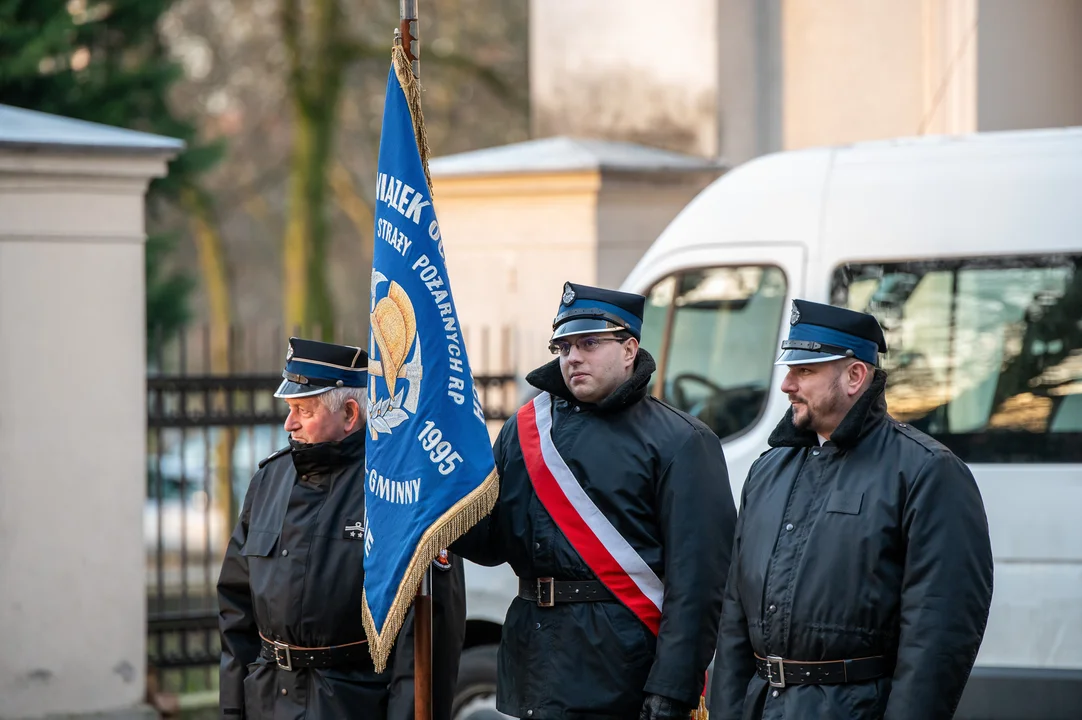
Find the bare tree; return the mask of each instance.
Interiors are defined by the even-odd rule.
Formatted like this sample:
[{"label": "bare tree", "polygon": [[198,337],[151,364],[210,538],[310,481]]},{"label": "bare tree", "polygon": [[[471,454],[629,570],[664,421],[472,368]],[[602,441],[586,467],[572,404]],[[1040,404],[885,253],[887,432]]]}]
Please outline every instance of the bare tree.
[{"label": "bare tree", "polygon": [[[372,247],[372,203],[383,100],[393,30],[397,25],[398,3],[386,0],[180,0],[163,31],[189,72],[174,101],[201,110],[205,137],[227,139],[227,157],[207,181],[220,225],[235,322],[284,322],[287,331],[301,325],[329,337],[333,323],[348,341],[363,343],[367,330],[367,299]],[[441,0],[421,3],[423,99],[431,148],[437,156],[525,139],[528,126],[526,79],[526,0]],[[195,306],[205,316],[212,315],[210,288],[204,286]],[[203,272],[192,251],[188,269]]]}]

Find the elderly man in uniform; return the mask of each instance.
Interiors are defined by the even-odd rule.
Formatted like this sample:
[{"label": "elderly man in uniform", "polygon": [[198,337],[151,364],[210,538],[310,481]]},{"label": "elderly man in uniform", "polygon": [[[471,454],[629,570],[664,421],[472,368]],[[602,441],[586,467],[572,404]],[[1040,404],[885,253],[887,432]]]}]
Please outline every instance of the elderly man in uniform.
[{"label": "elderly man in uniform", "polygon": [[[285,428],[290,434],[290,444],[261,462],[245,497],[240,517],[227,549],[218,584],[222,646],[220,681],[221,717],[231,720],[308,720],[351,718],[412,718],[412,644],[408,626],[399,640],[398,655],[383,674],[375,673],[362,624],[361,602],[364,571],[364,440],[367,355],[361,348],[290,338],[282,384],[275,394],[290,406]],[[448,719],[466,623],[462,561],[450,558],[437,562],[433,577],[434,621],[434,717]]]},{"label": "elderly man in uniform", "polygon": [[720,441],[703,423],[649,396],[648,387],[656,363],[639,344],[645,298],[638,295],[566,283],[549,348],[559,358],[528,374],[527,381],[542,392],[505,424],[494,446],[496,465],[501,477],[500,496],[492,513],[452,547],[465,557],[487,566],[508,562],[519,577],[519,594],[508,611],[498,658],[497,707],[504,713],[528,719],[687,718],[699,702],[713,646],[735,523],[735,509]]},{"label": "elderly man in uniform", "polygon": [[947,720],[953,716],[983,637],[992,593],[993,567],[986,516],[981,496],[969,469],[942,444],[888,415],[884,394],[886,374],[878,368],[879,353],[887,351],[883,333],[873,315],[796,299],[778,365],[789,366],[782,387],[792,406],[770,437],[771,448],[752,465],[743,492],[732,566],[726,591],[711,689],[711,720],[886,718],[890,720]]}]

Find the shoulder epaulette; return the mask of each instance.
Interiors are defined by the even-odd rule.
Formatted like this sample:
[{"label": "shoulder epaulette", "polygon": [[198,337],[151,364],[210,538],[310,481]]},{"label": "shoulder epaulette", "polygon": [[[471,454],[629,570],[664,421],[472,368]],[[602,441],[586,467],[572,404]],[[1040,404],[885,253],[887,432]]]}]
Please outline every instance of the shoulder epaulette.
[{"label": "shoulder epaulette", "polygon": [[648,394],[644,400],[651,402],[676,415],[684,420],[692,427],[700,425],[709,429],[703,422],[691,414],[676,407],[664,400]]},{"label": "shoulder epaulette", "polygon": [[287,446],[274,452],[266,458],[262,460],[258,463],[258,467],[262,468],[272,461],[284,455],[291,453],[292,449],[291,446]]},{"label": "shoulder epaulette", "polygon": [[935,452],[945,448],[942,444],[934,438],[924,433],[908,424],[889,418],[889,422],[893,428],[918,444],[930,452]]}]

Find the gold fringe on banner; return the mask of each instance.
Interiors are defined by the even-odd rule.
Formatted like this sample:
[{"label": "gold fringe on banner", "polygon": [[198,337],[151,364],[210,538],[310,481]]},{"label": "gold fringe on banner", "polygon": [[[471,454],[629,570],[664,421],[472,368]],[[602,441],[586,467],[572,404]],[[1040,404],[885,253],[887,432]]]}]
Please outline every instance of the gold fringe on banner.
[{"label": "gold fringe on banner", "polygon": [[392,62],[398,79],[405,95],[412,119],[414,131],[425,176],[431,199],[433,191],[429,167],[429,160],[430,154],[421,106],[421,87],[419,79],[414,76],[410,62],[404,49],[399,43],[392,48]]},{"label": "gold fringe on banner", "polygon": [[385,619],[382,633],[377,629],[369,608],[366,595],[362,595],[363,622],[369,642],[370,651],[377,673],[384,670],[398,633],[404,622],[423,576],[439,553],[464,534],[484,517],[490,513],[499,495],[499,476],[494,468],[480,486],[458,502],[428,528],[422,536],[397,590],[394,600]]}]

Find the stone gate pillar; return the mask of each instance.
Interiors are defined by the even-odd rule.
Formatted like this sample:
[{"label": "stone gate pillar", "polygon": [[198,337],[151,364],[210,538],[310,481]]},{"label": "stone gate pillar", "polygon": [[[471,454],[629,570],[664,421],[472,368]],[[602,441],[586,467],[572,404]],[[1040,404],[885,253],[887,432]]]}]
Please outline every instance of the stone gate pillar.
[{"label": "stone gate pillar", "polygon": [[56,117],[0,105],[0,570],[0,718],[78,717],[140,718],[153,716],[144,708],[146,651],[145,566],[142,524],[146,477],[144,197],[149,180],[166,174],[166,161],[183,147],[180,141]]}]

